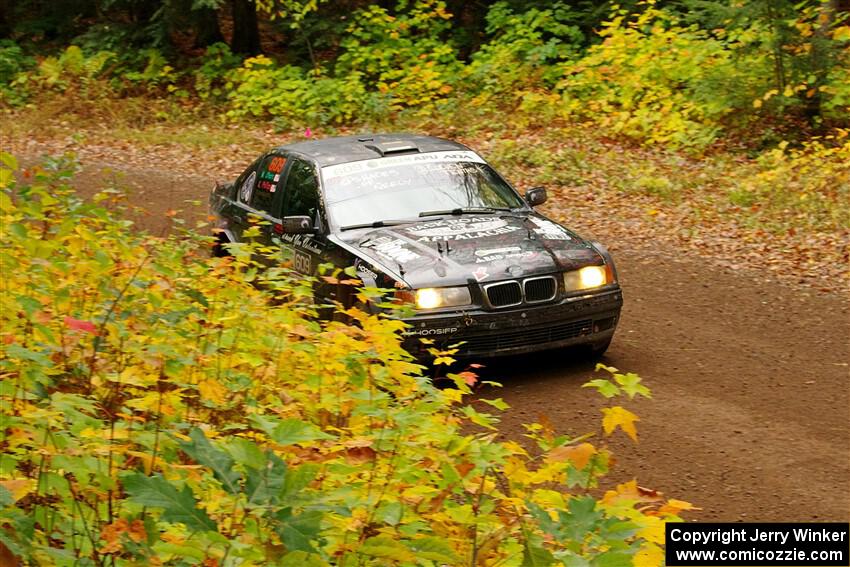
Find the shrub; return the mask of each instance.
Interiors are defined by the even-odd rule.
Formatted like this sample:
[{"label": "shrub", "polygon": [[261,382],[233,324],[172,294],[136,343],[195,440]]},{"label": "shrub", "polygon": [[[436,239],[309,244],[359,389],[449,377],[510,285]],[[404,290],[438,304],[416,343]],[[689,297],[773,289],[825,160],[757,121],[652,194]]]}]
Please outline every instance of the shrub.
[{"label": "shrub", "polygon": [[395,15],[375,4],[356,11],[341,46],[344,50],[337,59],[334,70],[337,77],[357,76],[365,90],[378,92],[387,96],[390,108],[394,110],[425,106],[442,99],[452,91],[452,82],[461,69],[453,47],[445,38],[449,29],[451,14],[447,12],[443,0],[400,0]]},{"label": "shrub", "polygon": [[279,66],[266,56],[258,56],[246,60],[243,65],[228,75],[228,97],[231,108],[226,114],[233,118],[249,116],[274,118],[279,125],[284,128],[294,124],[305,124],[309,125],[337,123],[352,119],[356,116],[363,118],[360,113],[372,96],[366,93],[357,73],[352,73],[343,80],[324,76],[321,70],[305,72],[301,68],[289,65]]},{"label": "shrub", "polygon": [[[464,401],[476,377],[468,373],[452,374],[459,389],[435,390],[400,347],[399,322],[348,311],[358,326],[316,322],[302,300],[312,294],[311,283],[292,278],[285,267],[262,269],[250,259],[262,250],[250,244],[232,246],[232,258],[208,259],[210,240],[185,233],[161,239],[133,230],[130,221],[120,220],[120,194],[107,190],[85,203],[70,190],[68,164],[58,160],[13,180],[14,159],[4,153],[0,170],[0,232],[4,275],[0,335],[0,444],[0,543],[30,563],[64,565],[330,565],[353,560],[362,565],[554,564],[660,565],[663,524],[691,505],[642,490],[632,481],[614,488],[597,501],[589,494],[611,462],[604,440],[594,447],[583,437],[560,436],[544,425],[528,426],[536,451],[495,440],[495,418],[482,409],[505,406],[501,400]],[[606,369],[611,375],[587,383],[607,397],[650,395],[637,376]],[[603,409],[602,435],[620,429],[636,440],[635,415],[613,404]]]},{"label": "shrub", "polygon": [[572,24],[574,15],[563,3],[557,2],[547,9],[531,8],[519,13],[513,11],[507,2],[497,2],[488,9],[486,31],[492,38],[473,54],[471,62],[465,70],[466,80],[473,93],[480,93],[476,101],[479,105],[494,95],[498,95],[505,102],[512,104],[522,96],[522,91],[553,87],[560,77],[559,63],[576,54],[583,37],[578,27]]},{"label": "shrub", "polygon": [[736,205],[751,208],[755,218],[766,217],[773,228],[787,229],[791,228],[810,227],[816,230],[839,231],[850,229],[850,209],[846,206],[850,201],[850,131],[838,128],[835,133],[822,137],[816,137],[797,147],[790,147],[787,142],[781,143],[779,147],[763,154],[758,160],[759,171],[754,175],[743,177],[737,187],[730,192],[730,201]]},{"label": "shrub", "polygon": [[725,77],[731,84],[737,74],[731,55],[722,43],[710,37],[696,26],[683,27],[674,16],[651,6],[635,16],[622,12],[615,14],[600,33],[603,42],[591,47],[586,56],[564,66],[565,77],[558,86],[563,98],[563,110],[566,115],[590,119],[626,136],[675,146],[703,148],[714,140],[720,129],[720,120],[732,110],[712,83],[718,77]]},{"label": "shrub", "polygon": [[235,69],[241,65],[243,58],[232,53],[227,45],[223,43],[215,43],[207,48],[204,55],[200,60],[197,68],[193,71],[195,91],[202,100],[212,99],[218,101],[224,99],[224,92],[223,88],[227,81],[227,76]]},{"label": "shrub", "polygon": [[0,102],[16,105],[23,103],[26,99],[28,92],[23,88],[21,75],[34,65],[34,59],[25,55],[22,48],[16,43],[10,40],[2,39],[0,43]]},{"label": "shrub", "polygon": [[72,88],[86,91],[96,83],[103,75],[107,68],[107,64],[115,59],[115,53],[108,51],[99,51],[89,56],[85,55],[81,48],[75,45],[71,45],[57,57],[47,57],[40,62],[31,78],[40,87],[62,91]]}]

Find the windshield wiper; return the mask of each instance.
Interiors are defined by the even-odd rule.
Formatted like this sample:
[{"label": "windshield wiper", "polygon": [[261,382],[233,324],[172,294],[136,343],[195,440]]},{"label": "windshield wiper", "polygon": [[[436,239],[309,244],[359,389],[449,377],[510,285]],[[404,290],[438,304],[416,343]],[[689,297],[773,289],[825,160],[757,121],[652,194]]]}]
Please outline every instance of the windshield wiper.
[{"label": "windshield wiper", "polygon": [[408,219],[406,220],[401,219],[397,220],[381,220],[365,223],[350,225],[342,227],[338,230],[344,231],[362,228],[376,228],[406,224],[417,222],[417,219]]},{"label": "windshield wiper", "polygon": [[418,216],[423,217],[445,215],[481,214],[483,213],[504,212],[511,212],[515,210],[507,207],[465,207],[461,208],[420,212]]}]

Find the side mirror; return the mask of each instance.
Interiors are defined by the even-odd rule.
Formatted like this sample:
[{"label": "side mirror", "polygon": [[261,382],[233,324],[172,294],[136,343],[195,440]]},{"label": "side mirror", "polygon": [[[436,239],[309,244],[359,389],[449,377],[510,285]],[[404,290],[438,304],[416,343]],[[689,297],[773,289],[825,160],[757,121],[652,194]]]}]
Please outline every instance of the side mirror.
[{"label": "side mirror", "polygon": [[547,201],[547,193],[545,187],[536,187],[528,190],[525,195],[525,199],[528,204],[533,207],[536,206],[541,205]]},{"label": "side mirror", "polygon": [[291,216],[283,217],[281,224],[282,233],[287,234],[311,234],[315,233],[312,219],[308,216],[304,215],[305,216]]}]

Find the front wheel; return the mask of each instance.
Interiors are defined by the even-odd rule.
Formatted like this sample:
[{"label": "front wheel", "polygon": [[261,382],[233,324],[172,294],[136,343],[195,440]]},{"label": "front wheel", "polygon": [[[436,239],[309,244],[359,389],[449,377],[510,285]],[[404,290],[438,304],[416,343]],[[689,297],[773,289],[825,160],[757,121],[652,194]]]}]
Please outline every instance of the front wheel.
[{"label": "front wheel", "polygon": [[588,359],[595,361],[601,359],[609,347],[612,341],[612,338],[609,338],[601,342],[589,344],[587,347],[588,355]]},{"label": "front wheel", "polygon": [[225,246],[231,242],[223,232],[219,232],[214,235],[216,240],[211,252],[213,257],[226,257],[230,255]]}]

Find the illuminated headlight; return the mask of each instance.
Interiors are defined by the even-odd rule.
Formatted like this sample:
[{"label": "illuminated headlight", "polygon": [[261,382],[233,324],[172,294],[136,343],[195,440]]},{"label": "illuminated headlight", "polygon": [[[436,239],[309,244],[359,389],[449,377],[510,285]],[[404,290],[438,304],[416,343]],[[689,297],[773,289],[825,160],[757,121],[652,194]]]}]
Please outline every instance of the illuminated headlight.
[{"label": "illuminated headlight", "polygon": [[415,303],[417,308],[422,309],[433,309],[443,307],[448,307],[466,305],[471,304],[471,297],[467,287],[449,287],[445,288],[424,288],[416,290],[415,295]]},{"label": "illuminated headlight", "polygon": [[567,292],[584,290],[596,288],[614,282],[606,266],[587,266],[575,271],[565,272],[563,276],[565,288]]}]

